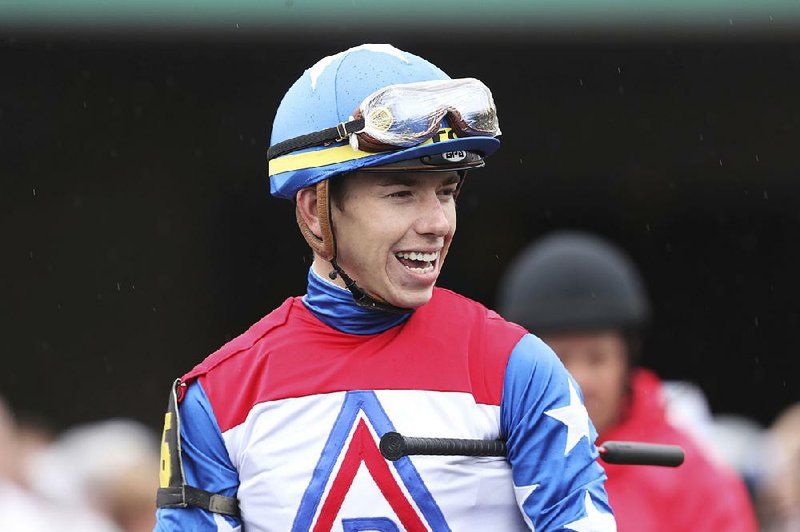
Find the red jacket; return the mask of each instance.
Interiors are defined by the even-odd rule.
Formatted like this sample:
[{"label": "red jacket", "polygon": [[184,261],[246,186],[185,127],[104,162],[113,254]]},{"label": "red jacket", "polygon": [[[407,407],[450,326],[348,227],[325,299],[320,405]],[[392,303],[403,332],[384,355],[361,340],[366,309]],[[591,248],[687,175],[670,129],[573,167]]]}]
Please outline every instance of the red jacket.
[{"label": "red jacket", "polygon": [[660,380],[648,370],[636,370],[633,375],[631,399],[621,422],[610,428],[598,438],[598,444],[608,440],[626,440],[679,445],[685,450],[685,462],[677,468],[664,467],[603,464],[608,476],[606,487],[617,521],[619,532],[683,532],[756,532],[758,527],[753,508],[744,484],[732,469],[713,462],[687,434],[667,422]]}]

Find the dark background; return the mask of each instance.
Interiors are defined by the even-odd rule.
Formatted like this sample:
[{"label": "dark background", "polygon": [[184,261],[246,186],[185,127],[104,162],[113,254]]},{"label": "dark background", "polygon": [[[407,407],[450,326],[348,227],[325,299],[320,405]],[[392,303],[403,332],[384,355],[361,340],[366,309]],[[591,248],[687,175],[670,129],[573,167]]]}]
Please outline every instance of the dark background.
[{"label": "dark background", "polygon": [[800,399],[799,354],[800,187],[796,182],[800,165],[800,39],[671,37],[623,39],[537,38],[529,36],[451,41],[415,33],[364,35],[342,32],[329,36],[250,35],[247,39],[217,38],[150,39],[133,36],[0,35],[0,194],[2,366],[0,392],[19,413],[42,415],[58,427],[113,416],[130,416],[159,428],[170,382],[285,299],[303,292],[310,255],[293,222],[293,205],[268,196],[265,150],[278,100],[302,71],[323,56],[366,41],[387,41],[430,60],[455,77],[476,76],[493,88],[504,135],[502,149],[468,179],[459,207],[459,230],[440,284],[492,306],[500,275],[517,252],[532,239],[559,227],[582,228],[604,234],[628,250],[645,275],[654,307],[655,323],[643,361],[666,377],[693,380],[705,390],[714,413],[737,412],[768,424],[785,405]]}]

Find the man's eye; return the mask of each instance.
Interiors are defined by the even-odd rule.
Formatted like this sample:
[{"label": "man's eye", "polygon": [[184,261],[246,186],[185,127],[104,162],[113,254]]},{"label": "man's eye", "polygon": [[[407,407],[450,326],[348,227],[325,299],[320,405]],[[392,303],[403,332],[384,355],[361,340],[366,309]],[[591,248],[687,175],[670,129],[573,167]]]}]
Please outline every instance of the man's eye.
[{"label": "man's eye", "polygon": [[395,197],[399,198],[403,197],[407,197],[411,195],[411,192],[407,190],[402,190],[404,191],[397,191],[389,194],[390,197]]},{"label": "man's eye", "polygon": [[440,191],[440,195],[447,196],[451,197],[455,195],[458,188],[454,187],[450,187],[452,188],[447,188]]}]

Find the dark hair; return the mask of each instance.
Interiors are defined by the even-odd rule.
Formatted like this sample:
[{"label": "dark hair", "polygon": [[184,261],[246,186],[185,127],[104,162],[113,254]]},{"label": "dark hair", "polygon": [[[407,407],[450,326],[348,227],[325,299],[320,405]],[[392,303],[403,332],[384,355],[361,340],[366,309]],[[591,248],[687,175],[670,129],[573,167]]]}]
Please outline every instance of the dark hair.
[{"label": "dark hair", "polygon": [[343,174],[339,174],[328,179],[328,193],[330,205],[335,207],[341,211],[344,207],[344,202],[347,195],[347,188],[346,183],[351,173],[347,173]]}]

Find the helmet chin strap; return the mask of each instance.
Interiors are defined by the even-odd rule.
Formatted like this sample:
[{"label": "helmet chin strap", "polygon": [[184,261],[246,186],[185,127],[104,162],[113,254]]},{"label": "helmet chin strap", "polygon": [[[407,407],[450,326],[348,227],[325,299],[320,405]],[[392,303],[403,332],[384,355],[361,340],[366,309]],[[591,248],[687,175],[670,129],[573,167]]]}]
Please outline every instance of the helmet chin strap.
[{"label": "helmet chin strap", "polygon": [[415,309],[404,308],[395,306],[375,296],[370,295],[366,291],[359,287],[355,281],[346,274],[338,265],[334,256],[330,261],[333,269],[329,274],[329,278],[334,279],[339,275],[345,283],[346,288],[350,291],[356,304],[361,307],[373,309],[396,314],[407,314],[413,312]]},{"label": "helmet chin strap", "polygon": [[296,211],[297,222],[304,237],[312,249],[322,258],[331,263],[333,269],[328,275],[333,281],[338,275],[342,278],[346,287],[351,293],[355,302],[358,306],[396,314],[409,314],[415,309],[399,307],[391,304],[376,295],[370,294],[359,286],[337,263],[337,247],[333,227],[328,190],[328,180],[324,180],[316,184],[317,200],[317,214],[320,222],[322,238],[315,235],[303,220],[298,207]]}]

